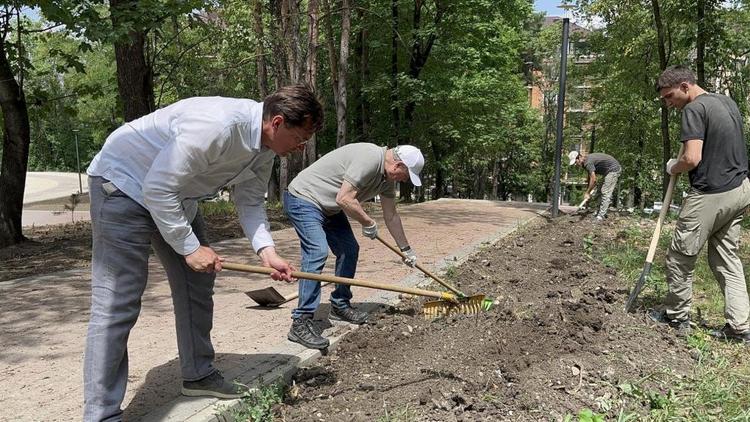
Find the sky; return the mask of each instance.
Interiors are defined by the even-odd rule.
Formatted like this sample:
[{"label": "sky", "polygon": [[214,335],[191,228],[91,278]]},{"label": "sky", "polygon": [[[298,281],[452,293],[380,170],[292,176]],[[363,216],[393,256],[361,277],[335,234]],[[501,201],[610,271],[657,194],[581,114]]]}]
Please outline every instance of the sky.
[{"label": "sky", "polygon": [[[544,11],[549,16],[564,16],[564,12],[563,9],[559,9],[557,6],[561,4],[563,0],[534,0],[534,9],[537,11]],[[573,4],[573,1],[568,3]]]}]

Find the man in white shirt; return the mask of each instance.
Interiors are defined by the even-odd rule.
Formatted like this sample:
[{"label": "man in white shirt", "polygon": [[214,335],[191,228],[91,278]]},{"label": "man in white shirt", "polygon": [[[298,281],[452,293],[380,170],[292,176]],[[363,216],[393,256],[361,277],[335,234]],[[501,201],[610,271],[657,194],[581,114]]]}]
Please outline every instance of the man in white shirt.
[{"label": "man in white shirt", "polygon": [[185,99],[125,124],[110,135],[88,169],[91,201],[92,243],[92,304],[84,362],[84,421],[120,421],[123,415],[120,407],[126,389],[128,368],[127,339],[140,311],[141,299],[147,280],[149,252],[152,246],[167,272],[173,299],[179,355],[183,380],[182,393],[191,396],[207,395],[222,398],[239,398],[244,393],[243,388],[226,381],[213,365],[214,352],[210,337],[213,314],[213,291],[215,272],[221,271],[222,258],[207,244],[203,221],[197,209],[198,200],[214,196],[223,187],[234,186],[234,199],[243,230],[265,266],[276,269],[271,278],[292,282],[293,267],[276,253],[265,211],[264,199],[275,155],[283,156],[302,147],[323,124],[322,107],[310,89],[302,84],[282,88],[260,103],[252,100],[216,97],[200,97]]}]

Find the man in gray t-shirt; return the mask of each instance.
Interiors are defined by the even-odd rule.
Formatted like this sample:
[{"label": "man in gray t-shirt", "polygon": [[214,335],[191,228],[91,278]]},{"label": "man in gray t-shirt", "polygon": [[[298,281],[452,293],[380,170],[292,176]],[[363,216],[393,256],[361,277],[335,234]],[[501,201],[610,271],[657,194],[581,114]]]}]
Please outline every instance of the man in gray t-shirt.
[{"label": "man in gray t-shirt", "polygon": [[572,151],[569,153],[570,165],[577,165],[583,167],[588,172],[589,180],[586,192],[584,194],[584,201],[586,202],[591,198],[591,194],[596,186],[598,174],[603,177],[603,182],[600,190],[601,194],[601,198],[599,210],[596,216],[596,221],[601,221],[605,218],[610,205],[612,196],[621,172],[621,167],[618,161],[610,155],[602,153],[591,153],[584,157],[577,151]]},{"label": "man in gray t-shirt", "polygon": [[[298,174],[290,184],[284,195],[284,209],[300,239],[302,263],[301,270],[305,272],[321,273],[326,261],[329,247],[336,257],[335,276],[354,278],[358,258],[359,246],[348,221],[349,217],[361,224],[363,235],[374,240],[378,235],[378,224],[363,210],[362,203],[380,195],[383,217],[386,226],[401,250],[408,257],[403,261],[412,267],[418,258],[408,244],[396,206],[395,197],[395,183],[410,180],[416,187],[421,185],[419,174],[424,164],[424,159],[419,149],[409,145],[402,145],[391,149],[368,143],[356,143],[343,146],[327,154]],[[299,280],[299,306],[292,311],[293,323],[287,338],[310,348],[325,349],[330,343],[312,323],[312,317],[319,305],[321,297],[320,283],[312,280]],[[331,307],[329,318],[362,325],[366,320],[368,314],[355,310],[350,303],[352,295],[349,285],[337,285],[330,297]]]},{"label": "man in gray t-shirt", "polygon": [[708,242],[707,256],[709,265],[724,295],[726,323],[723,328],[711,332],[715,337],[750,343],[750,305],[743,265],[738,254],[742,219],[750,203],[750,183],[748,179],[748,160],[741,114],[735,102],[727,96],[707,92],[697,85],[695,76],[689,68],[674,66],[665,70],[658,79],[657,90],[667,105],[681,110],[681,138],[684,153],[677,159],[670,159],[665,166],[670,176],[689,171],[691,189],[683,200],[680,213],[666,257],[666,275],[669,291],[664,301],[664,310],[650,312],[651,319],[661,323],[666,323],[684,333],[690,330],[689,314],[692,302],[692,282],[695,265],[702,247]]}]

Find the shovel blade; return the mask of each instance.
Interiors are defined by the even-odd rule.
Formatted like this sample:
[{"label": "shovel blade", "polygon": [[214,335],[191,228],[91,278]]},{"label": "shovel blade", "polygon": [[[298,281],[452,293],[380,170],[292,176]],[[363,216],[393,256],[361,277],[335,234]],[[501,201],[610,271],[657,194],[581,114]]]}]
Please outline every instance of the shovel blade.
[{"label": "shovel blade", "polygon": [[277,307],[285,303],[288,300],[282,295],[273,287],[267,287],[267,288],[245,292],[245,294],[261,306],[264,307]]}]

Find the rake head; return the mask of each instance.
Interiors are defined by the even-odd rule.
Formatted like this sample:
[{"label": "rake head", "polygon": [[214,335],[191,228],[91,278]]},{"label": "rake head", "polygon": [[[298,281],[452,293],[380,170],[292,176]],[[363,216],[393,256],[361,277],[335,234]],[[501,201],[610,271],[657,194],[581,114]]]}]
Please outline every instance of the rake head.
[{"label": "rake head", "polygon": [[427,319],[433,319],[454,314],[475,314],[490,310],[494,303],[492,299],[486,298],[485,295],[473,295],[475,296],[461,297],[451,301],[445,300],[430,301],[423,304],[423,316]]}]

